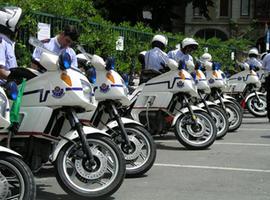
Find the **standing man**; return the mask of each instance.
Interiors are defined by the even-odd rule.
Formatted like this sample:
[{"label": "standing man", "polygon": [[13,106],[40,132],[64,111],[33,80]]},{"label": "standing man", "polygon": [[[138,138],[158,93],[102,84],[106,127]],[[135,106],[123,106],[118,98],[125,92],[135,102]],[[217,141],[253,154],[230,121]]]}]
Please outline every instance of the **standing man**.
[{"label": "standing man", "polygon": [[19,21],[21,18],[22,13],[22,9],[18,7],[5,7],[1,9],[0,10],[0,85],[5,83],[5,81],[10,73],[10,69],[13,68],[17,67],[17,63],[15,55],[15,44],[16,43],[11,40],[15,38],[17,30],[17,25]]},{"label": "standing man", "polygon": [[263,58],[263,62],[262,67],[265,71],[265,86],[267,94],[266,93],[267,107],[267,116],[269,120],[270,123],[270,53],[269,53]]},{"label": "standing man", "polygon": [[[72,63],[71,64],[72,67],[77,68],[78,64],[75,51],[70,47],[73,43],[77,41],[79,37],[79,33],[75,27],[71,25],[67,25],[61,33],[53,38],[41,41],[44,43],[45,48],[54,52],[59,55],[64,51],[65,51],[70,55]],[[32,68],[39,70],[42,68],[39,64],[40,58],[42,53],[42,49],[36,48],[33,53],[32,58]]]}]

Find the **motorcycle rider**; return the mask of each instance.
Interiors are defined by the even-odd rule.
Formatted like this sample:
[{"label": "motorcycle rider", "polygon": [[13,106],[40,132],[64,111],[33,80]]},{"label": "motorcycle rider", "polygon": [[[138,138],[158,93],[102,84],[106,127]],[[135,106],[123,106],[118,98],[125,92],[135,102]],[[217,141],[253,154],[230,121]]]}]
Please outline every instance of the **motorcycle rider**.
[{"label": "motorcycle rider", "polygon": [[3,7],[0,11],[0,85],[5,83],[5,81],[10,73],[10,69],[15,68],[17,67],[17,63],[15,53],[15,42],[11,41],[16,38],[15,37],[16,35],[18,22],[20,21],[22,14],[22,9],[18,7]]},{"label": "motorcycle rider", "polygon": [[262,65],[259,59],[257,58],[259,58],[259,54],[258,49],[254,47],[255,48],[251,48],[248,53],[248,59],[245,61],[250,67],[251,65],[257,67],[255,68],[259,69],[263,66]]},{"label": "motorcycle rider", "polygon": [[167,54],[164,51],[168,43],[168,42],[167,38],[163,35],[155,35],[152,39],[151,43],[152,47],[152,49],[146,52],[144,58],[144,64],[145,68],[142,71],[140,77],[140,84],[146,82],[152,78],[160,74],[166,70],[166,66],[168,62],[169,58]]},{"label": "motorcycle rider", "polygon": [[265,83],[266,87],[265,87],[267,94],[266,92],[267,108],[267,116],[270,123],[270,86],[269,88],[270,84],[270,53],[268,53],[263,59],[262,69],[263,68],[265,72]]},{"label": "motorcycle rider", "polygon": [[[70,47],[73,43],[77,41],[79,37],[79,34],[75,26],[69,25],[67,25],[61,33],[53,38],[47,39],[42,41],[44,44],[45,48],[54,52],[59,55],[64,51],[65,51],[70,55],[72,63],[71,64],[72,67],[77,68],[78,64],[75,51]],[[42,50],[36,47],[32,55],[32,68],[42,71],[44,70],[42,66],[39,63],[40,58],[42,53]]]},{"label": "motorcycle rider", "polygon": [[[178,62],[181,61],[190,62],[194,64],[192,56],[190,54],[197,49],[199,44],[197,43],[195,39],[191,38],[184,38],[181,43],[181,49],[176,49],[169,52],[168,53],[168,57],[172,59],[173,59]],[[188,69],[189,71],[193,71],[193,69]]]}]

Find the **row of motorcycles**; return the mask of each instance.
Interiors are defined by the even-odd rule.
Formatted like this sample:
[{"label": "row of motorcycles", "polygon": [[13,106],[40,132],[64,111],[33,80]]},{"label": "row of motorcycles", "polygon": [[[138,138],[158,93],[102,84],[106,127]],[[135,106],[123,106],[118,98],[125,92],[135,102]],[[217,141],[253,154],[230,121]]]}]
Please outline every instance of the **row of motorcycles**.
[{"label": "row of motorcycles", "polygon": [[[155,161],[156,155],[156,147],[152,136],[166,134],[172,131],[180,143],[189,149],[205,149],[211,146],[216,139],[224,137],[228,131],[236,131],[242,123],[243,111],[237,99],[226,94],[229,82],[218,63],[213,62],[197,63],[193,72],[187,72],[193,63],[186,62],[177,63],[172,60],[168,63],[169,71],[159,75],[140,85],[131,92],[126,83],[118,72],[114,70],[114,63],[109,60],[105,62],[100,56],[87,54],[81,45],[77,47],[85,61],[92,66],[95,70],[86,77],[80,70],[71,68],[71,61],[69,55],[64,52],[59,56],[45,48],[43,44],[34,38],[30,38],[29,43],[43,51],[39,64],[47,71],[43,73],[30,69],[18,68],[11,71],[8,82],[14,81],[19,84],[26,80],[20,111],[18,126],[16,130],[10,128],[10,111],[8,98],[10,93],[8,88],[0,90],[1,121],[0,126],[0,145],[4,146],[8,145],[12,150],[0,147],[0,199],[35,199],[35,185],[32,172],[37,173],[47,161],[52,163],[55,168],[55,175],[59,184],[68,194],[88,198],[101,198],[111,195],[119,189],[125,177],[136,177],[141,176],[151,169]],[[255,94],[248,94],[252,105],[261,103],[260,93],[255,90]],[[245,81],[258,76],[249,68]]]}]

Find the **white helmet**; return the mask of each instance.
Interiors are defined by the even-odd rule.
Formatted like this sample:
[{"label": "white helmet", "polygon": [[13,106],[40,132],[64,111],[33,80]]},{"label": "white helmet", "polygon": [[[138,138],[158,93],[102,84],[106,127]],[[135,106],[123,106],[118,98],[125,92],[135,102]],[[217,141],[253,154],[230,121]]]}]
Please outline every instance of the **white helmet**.
[{"label": "white helmet", "polygon": [[259,54],[258,49],[256,48],[251,48],[248,53],[248,55],[254,54],[258,56]]},{"label": "white helmet", "polygon": [[0,25],[4,26],[8,29],[13,32],[15,32],[16,28],[16,26],[18,23],[21,17],[22,13],[22,9],[18,7],[5,7],[0,9]]},{"label": "white helmet", "polygon": [[183,40],[181,44],[181,48],[186,48],[184,47],[191,45],[196,46],[200,45],[192,38],[187,38],[183,39]]},{"label": "white helmet", "polygon": [[202,62],[209,61],[209,62],[212,61],[212,57],[211,54],[207,53],[204,53],[200,58],[200,59]]},{"label": "white helmet", "polygon": [[156,41],[160,42],[166,46],[167,46],[168,42],[167,36],[166,38],[164,35],[155,35],[152,39],[152,43]]}]

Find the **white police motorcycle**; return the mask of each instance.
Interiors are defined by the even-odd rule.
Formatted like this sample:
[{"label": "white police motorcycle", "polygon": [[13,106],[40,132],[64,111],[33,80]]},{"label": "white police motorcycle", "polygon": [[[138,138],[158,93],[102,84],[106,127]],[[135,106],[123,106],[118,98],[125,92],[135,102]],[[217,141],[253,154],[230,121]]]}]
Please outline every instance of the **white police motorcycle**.
[{"label": "white police motorcycle", "polygon": [[[19,154],[12,150],[2,146],[0,146],[0,199],[11,199],[26,200],[30,200],[28,199],[34,200],[36,195],[36,188],[34,178],[32,173],[28,166],[24,162]],[[17,88],[16,84],[10,83],[9,84],[10,87],[6,88],[6,91],[9,95],[6,96],[4,89],[0,87],[0,130],[8,128],[10,126],[9,109],[9,102],[7,96],[8,96],[12,99],[16,98],[17,94]]]},{"label": "white police motorcycle", "polygon": [[191,105],[190,100],[191,97],[198,97],[197,89],[191,75],[185,70],[186,64],[180,61],[179,66],[175,61],[170,59],[168,65],[170,71],[157,76],[151,79],[147,82],[140,85],[129,97],[131,101],[130,107],[128,110],[133,118],[145,125],[148,130],[152,135],[165,134],[170,130],[174,130],[175,135],[179,142],[189,149],[205,149],[212,145],[216,138],[217,130],[214,121],[205,110],[199,107]]},{"label": "white police motorcycle", "polygon": [[[59,184],[66,192],[72,195],[88,198],[100,198],[108,196],[115,192],[121,185],[125,176],[125,161],[122,153],[115,143],[111,141],[111,137],[103,131],[90,127],[82,126],[77,116],[77,113],[94,110],[96,107],[89,98],[90,84],[85,76],[80,72],[70,68],[71,60],[68,54],[64,52],[59,56],[43,48],[43,44],[31,37],[29,43],[43,50],[39,64],[47,70],[45,73],[34,72],[26,69],[20,69],[12,71],[9,79],[23,77],[28,80],[26,84],[20,113],[21,119],[19,128],[11,140],[11,147],[22,154],[25,160],[32,170],[37,171],[41,168],[43,164],[49,161],[53,163],[55,167],[56,177]],[[3,129],[0,134],[0,142],[5,142],[7,138],[6,134],[7,130]],[[66,130],[63,125],[66,121],[70,123],[70,128]]]},{"label": "white police motorcycle", "polygon": [[206,68],[206,77],[208,81],[209,85],[211,89],[211,94],[207,95],[206,99],[214,102],[221,106],[226,113],[227,113],[229,124],[229,131],[234,131],[238,129],[241,126],[242,122],[242,111],[239,107],[234,101],[233,101],[229,99],[233,97],[229,97],[223,96],[223,93],[226,89],[226,83],[225,79],[224,74],[220,69],[220,64],[215,62],[211,62],[205,61],[204,65]]},{"label": "white police motorcycle", "polygon": [[208,83],[208,82],[204,73],[202,72],[205,71],[205,70],[200,61],[197,61],[194,72],[191,73],[195,81],[198,93],[198,94],[200,98],[195,98],[193,99],[195,104],[196,105],[206,110],[208,113],[213,119],[217,128],[217,135],[216,139],[220,139],[224,137],[227,134],[229,126],[229,121],[228,121],[226,112],[217,104],[213,102],[205,100],[205,95],[212,93]]},{"label": "white police motorcycle", "polygon": [[121,76],[114,70],[114,61],[111,59],[107,59],[107,64],[100,56],[87,54],[83,48],[79,46],[79,48],[83,54],[77,55],[81,57],[80,60],[85,60],[91,63],[97,73],[91,74],[95,77],[88,77],[93,84],[94,89],[92,99],[94,101],[98,101],[95,111],[82,113],[78,115],[79,119],[85,122],[88,122],[98,128],[105,131],[111,135],[114,142],[119,146],[123,153],[126,161],[126,172],[127,176],[139,176],[145,173],[153,166],[156,156],[156,149],[154,141],[152,137],[142,124],[134,120],[126,118],[120,116],[118,112],[118,108],[130,104],[129,100],[127,96],[127,88],[125,83]]},{"label": "white police motorcycle", "polygon": [[256,117],[265,117],[267,114],[266,105],[267,107],[266,98],[266,94],[258,91],[261,87],[261,80],[264,81],[264,75],[262,71],[263,70],[259,70],[260,73],[256,73],[256,69],[255,66],[251,66],[246,63],[240,63],[243,69],[242,71],[229,77],[228,82],[228,94],[235,97],[241,104],[243,108],[247,108],[250,113]]}]

